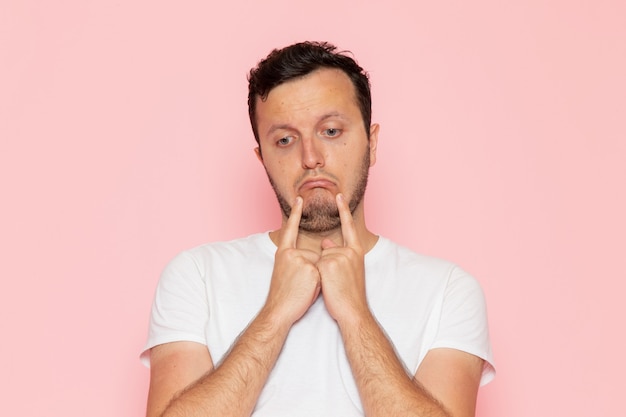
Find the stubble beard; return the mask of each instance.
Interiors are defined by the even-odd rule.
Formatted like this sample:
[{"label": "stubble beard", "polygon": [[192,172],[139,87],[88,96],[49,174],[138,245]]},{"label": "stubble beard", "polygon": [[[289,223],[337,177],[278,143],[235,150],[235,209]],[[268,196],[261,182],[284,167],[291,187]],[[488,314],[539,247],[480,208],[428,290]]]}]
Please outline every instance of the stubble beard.
[{"label": "stubble beard", "polygon": [[[336,202],[334,198],[330,199],[326,196],[322,196],[316,194],[306,201],[302,214],[299,227],[302,231],[313,233],[322,233],[337,229],[341,227],[341,222]],[[352,214],[362,201],[366,190],[368,178],[370,162],[369,146],[362,160],[358,180],[353,190],[349,203],[349,208]],[[278,189],[268,172],[268,179],[276,195],[280,207],[285,218],[289,218],[291,211],[291,206],[286,199]]]}]

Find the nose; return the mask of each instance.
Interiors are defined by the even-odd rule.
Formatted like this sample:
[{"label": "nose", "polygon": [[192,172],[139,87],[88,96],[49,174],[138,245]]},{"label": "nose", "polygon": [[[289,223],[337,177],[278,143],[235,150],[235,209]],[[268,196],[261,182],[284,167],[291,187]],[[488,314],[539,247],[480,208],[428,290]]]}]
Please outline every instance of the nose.
[{"label": "nose", "polygon": [[302,165],[304,169],[313,169],[324,166],[324,156],[321,148],[321,144],[313,138],[302,138]]}]

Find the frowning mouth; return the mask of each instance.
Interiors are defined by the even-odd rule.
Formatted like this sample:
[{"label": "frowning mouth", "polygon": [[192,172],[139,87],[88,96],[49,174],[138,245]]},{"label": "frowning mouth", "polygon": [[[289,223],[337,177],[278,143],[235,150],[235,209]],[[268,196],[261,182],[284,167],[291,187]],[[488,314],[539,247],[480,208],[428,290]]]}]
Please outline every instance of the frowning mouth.
[{"label": "frowning mouth", "polygon": [[321,188],[329,190],[335,188],[334,182],[324,178],[312,178],[305,181],[299,188],[300,192],[308,191],[317,188]]}]

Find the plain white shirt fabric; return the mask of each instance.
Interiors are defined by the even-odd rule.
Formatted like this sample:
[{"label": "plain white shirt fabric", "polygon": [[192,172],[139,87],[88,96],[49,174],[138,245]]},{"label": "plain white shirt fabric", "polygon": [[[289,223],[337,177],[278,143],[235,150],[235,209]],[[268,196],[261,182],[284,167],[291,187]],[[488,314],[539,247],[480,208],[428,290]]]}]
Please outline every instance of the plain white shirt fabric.
[{"label": "plain white shirt fabric", "polygon": [[[477,281],[454,264],[438,259],[417,254],[381,236],[377,243],[365,256],[367,297],[371,310],[393,344],[398,355],[410,373],[414,374],[428,351],[434,348],[453,348],[473,354],[485,360],[481,385],[488,383],[495,375],[483,293]],[[141,356],[143,362],[149,367],[149,349],[160,344],[177,341],[193,341],[207,346],[214,363],[219,363],[235,340],[260,310],[266,299],[272,274],[276,247],[266,232],[231,241],[206,244],[181,253],[165,269],[158,284],[152,310],[147,344]],[[362,407],[337,324],[328,313],[321,296],[291,329],[281,353],[256,406],[253,416],[363,416]]]}]

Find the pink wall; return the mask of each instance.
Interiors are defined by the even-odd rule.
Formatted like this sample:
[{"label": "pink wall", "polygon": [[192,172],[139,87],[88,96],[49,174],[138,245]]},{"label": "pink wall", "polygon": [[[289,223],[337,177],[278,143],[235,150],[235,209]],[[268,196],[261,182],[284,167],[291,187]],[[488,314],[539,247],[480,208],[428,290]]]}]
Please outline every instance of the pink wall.
[{"label": "pink wall", "polygon": [[137,416],[143,413],[149,372],[139,364],[153,290],[162,267],[176,252],[206,241],[229,238],[277,226],[277,208],[263,172],[252,152],[254,144],[247,122],[245,74],[270,48],[305,39],[328,39],[352,51],[371,74],[375,99],[374,119],[382,124],[378,162],[373,171],[367,206],[368,220],[374,230],[420,251],[455,260],[480,279],[487,295],[498,373],[496,380],[480,392],[479,415],[487,417],[622,415],[624,322],[626,203],[626,3],[620,0],[499,2],[494,0],[429,2],[391,0],[364,7],[360,1],[323,0],[300,6],[285,0],[257,2],[237,0],[214,6],[208,1],[59,1],[7,0],[0,5],[0,227],[2,273],[0,307],[3,415],[36,416]]}]

